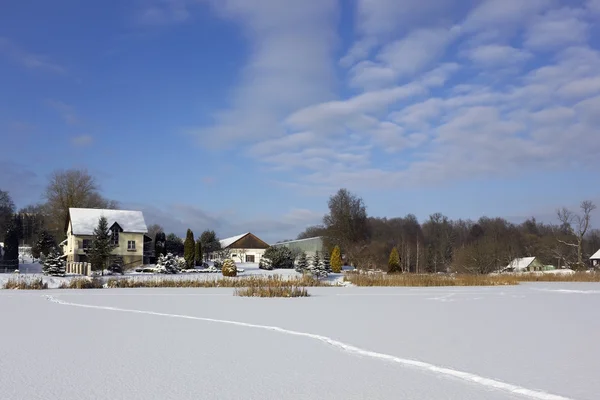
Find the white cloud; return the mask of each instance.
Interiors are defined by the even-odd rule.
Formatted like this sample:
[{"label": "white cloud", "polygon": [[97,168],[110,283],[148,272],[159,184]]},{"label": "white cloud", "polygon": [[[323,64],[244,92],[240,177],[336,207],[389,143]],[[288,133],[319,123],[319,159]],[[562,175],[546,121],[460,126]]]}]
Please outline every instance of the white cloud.
[{"label": "white cloud", "polygon": [[528,60],[532,58],[532,54],[526,51],[512,47],[513,46],[494,44],[488,44],[475,47],[466,51],[465,54],[472,62],[486,68],[490,68],[499,67],[504,65],[517,64]]},{"label": "white cloud", "polygon": [[464,21],[463,28],[468,31],[489,30],[498,29],[503,30],[507,29],[510,30],[520,26],[523,22],[528,20],[533,16],[549,8],[556,3],[556,0],[530,0],[526,1],[520,0],[485,0],[472,10]]},{"label": "white cloud", "polygon": [[588,0],[586,4],[586,8],[593,13],[598,14],[600,14],[600,0]]},{"label": "white cloud", "polygon": [[49,60],[47,56],[26,51],[18,46],[12,41],[7,38],[0,36],[0,53],[2,53],[28,69],[35,70],[42,70],[57,74],[64,74],[67,72],[66,68],[56,63]]},{"label": "white cloud", "polygon": [[275,0],[236,0],[216,1],[210,2],[221,16],[237,21],[247,34],[252,52],[242,73],[240,85],[233,89],[231,97],[231,107],[215,113],[215,126],[188,130],[201,138],[204,143],[233,144],[282,135],[283,131],[279,123],[284,116],[297,110],[315,103],[333,98],[335,78],[333,67],[333,50],[335,43],[335,30],[336,2],[332,0],[314,0],[299,2],[285,3]]},{"label": "white cloud", "polygon": [[583,20],[585,14],[582,9],[563,8],[558,10],[550,10],[543,15],[535,18],[528,29],[524,45],[529,48],[540,50],[560,48],[567,45],[583,43],[586,41],[588,33],[588,23]]}]

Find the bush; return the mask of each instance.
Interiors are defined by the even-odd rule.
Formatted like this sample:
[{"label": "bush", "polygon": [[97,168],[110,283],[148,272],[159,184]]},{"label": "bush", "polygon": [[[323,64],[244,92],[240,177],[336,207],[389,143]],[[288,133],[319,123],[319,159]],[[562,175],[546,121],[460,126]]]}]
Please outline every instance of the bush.
[{"label": "bush", "polygon": [[400,263],[400,259],[398,251],[396,247],[394,247],[391,252],[389,256],[388,265],[388,271],[389,273],[393,273],[402,272]]},{"label": "bush", "polygon": [[292,252],[289,248],[282,246],[270,246],[265,252],[261,258],[261,262],[264,258],[266,263],[270,262],[271,269],[290,269],[294,268],[294,256]]},{"label": "bush", "polygon": [[9,289],[32,290],[40,290],[48,288],[47,283],[43,282],[42,278],[37,278],[29,279],[25,277],[20,277],[18,278],[11,278],[6,281],[3,286],[4,289]]},{"label": "bush", "polygon": [[221,270],[223,265],[223,262],[220,260],[214,260],[213,265],[213,266],[219,270]]},{"label": "bush", "polygon": [[171,274],[175,274],[179,272],[180,268],[180,264],[173,254],[169,253],[165,256],[161,256],[159,257],[155,271],[159,273]]},{"label": "bush", "polygon": [[225,259],[223,263],[222,268],[222,272],[223,276],[232,277],[236,277],[237,275],[237,268],[235,262],[231,259]]},{"label": "bush", "polygon": [[260,260],[259,263],[259,269],[268,270],[273,270],[273,268],[272,263],[270,259],[263,256]]},{"label": "bush", "polygon": [[119,263],[115,262],[108,267],[108,271],[109,271],[113,274],[123,274],[123,269],[121,265]]}]

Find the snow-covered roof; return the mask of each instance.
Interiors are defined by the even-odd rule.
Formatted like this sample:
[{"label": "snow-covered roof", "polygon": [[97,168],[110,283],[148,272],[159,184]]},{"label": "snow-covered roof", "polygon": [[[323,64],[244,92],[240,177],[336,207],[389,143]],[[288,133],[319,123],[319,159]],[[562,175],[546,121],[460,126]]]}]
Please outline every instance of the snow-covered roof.
[{"label": "snow-covered roof", "polygon": [[590,258],[591,260],[600,259],[600,250],[597,251],[597,252],[593,254]]},{"label": "snow-covered roof", "polygon": [[142,211],[122,210],[98,209],[76,208],[70,208],[69,211],[73,235],[92,235],[94,230],[98,226],[98,221],[102,215],[108,220],[108,227],[112,226],[116,222],[121,227],[124,232],[135,233],[147,233],[147,228]]},{"label": "snow-covered roof", "polygon": [[535,257],[526,257],[522,258],[517,258],[512,261],[511,262],[505,269],[511,269],[515,271],[521,271],[526,270],[529,265],[535,260]]},{"label": "snow-covered roof", "polygon": [[251,232],[246,232],[246,233],[239,235],[227,238],[220,240],[220,244],[222,249],[226,248],[237,241],[250,233]]}]

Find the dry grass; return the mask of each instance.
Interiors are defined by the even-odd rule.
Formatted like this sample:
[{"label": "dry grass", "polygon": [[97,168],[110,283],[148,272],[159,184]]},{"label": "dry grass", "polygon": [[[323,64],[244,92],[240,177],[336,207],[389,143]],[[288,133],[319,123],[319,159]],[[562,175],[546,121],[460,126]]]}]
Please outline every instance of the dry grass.
[{"label": "dry grass", "polygon": [[3,286],[4,289],[9,289],[32,290],[40,290],[48,288],[47,283],[43,282],[42,278],[32,278],[20,277],[18,278],[11,278],[6,281]]},{"label": "dry grass", "polygon": [[502,275],[493,276],[487,275],[456,275],[434,274],[360,274],[352,273],[346,275],[344,280],[358,286],[396,286],[419,287],[446,286],[489,286],[512,285],[517,285],[519,281],[516,276]]},{"label": "dry grass", "polygon": [[596,272],[575,272],[577,273],[567,275],[567,274],[536,273],[514,274],[514,276],[518,281],[525,282],[600,282],[600,273]]},{"label": "dry grass", "polygon": [[290,285],[288,286],[264,287],[255,287],[257,286],[236,289],[234,293],[235,296],[250,297],[283,297],[287,298],[294,297],[308,297],[310,296],[306,288]]},{"label": "dry grass", "polygon": [[70,281],[61,283],[59,289],[99,289],[103,288],[103,281],[98,278],[72,278]]},{"label": "dry grass", "polygon": [[154,288],[165,287],[222,288],[240,288],[253,287],[257,288],[268,287],[268,288],[293,286],[304,287],[324,286],[328,284],[308,276],[297,278],[284,279],[278,275],[266,277],[256,277],[209,279],[205,280],[201,279],[169,279],[159,278],[155,279],[115,278],[108,279],[107,284],[108,288]]}]

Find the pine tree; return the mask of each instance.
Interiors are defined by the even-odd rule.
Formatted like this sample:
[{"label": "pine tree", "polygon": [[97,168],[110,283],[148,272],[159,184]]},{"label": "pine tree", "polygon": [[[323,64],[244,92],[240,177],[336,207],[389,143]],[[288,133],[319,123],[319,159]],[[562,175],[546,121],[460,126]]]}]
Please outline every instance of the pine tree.
[{"label": "pine tree", "polygon": [[396,247],[394,247],[391,252],[389,257],[388,264],[388,273],[392,273],[401,272],[400,258],[399,255],[398,251]]},{"label": "pine tree", "polygon": [[313,258],[312,263],[308,268],[308,272],[312,275],[317,278],[325,277],[329,274],[328,273],[325,268],[321,258],[319,256],[317,252]]},{"label": "pine tree", "polygon": [[167,255],[160,255],[157,264],[157,272],[167,274],[175,274],[179,272],[179,267],[176,259],[174,255],[170,253],[165,254]]},{"label": "pine tree", "polygon": [[324,251],[321,259],[321,263],[322,263],[324,268],[328,273],[332,272],[330,261],[330,256],[328,252],[326,251]]},{"label": "pine tree", "polygon": [[34,256],[42,254],[46,257],[55,246],[56,248],[56,242],[54,238],[48,231],[44,229],[40,232],[39,237],[37,241],[34,245],[32,251],[35,253]]},{"label": "pine tree", "polygon": [[194,235],[191,229],[187,229],[186,238],[184,244],[184,257],[188,268],[193,268],[195,257],[195,244]]},{"label": "pine tree", "polygon": [[65,276],[65,271],[66,271],[64,263],[60,256],[60,253],[54,248],[49,251],[49,253],[43,263],[42,271],[44,275],[59,276]]},{"label": "pine tree", "polygon": [[165,248],[166,240],[166,236],[164,232],[161,231],[156,233],[154,242],[155,248],[155,257],[157,258],[161,256],[159,255],[166,255],[166,246]]},{"label": "pine tree", "polygon": [[306,253],[302,252],[299,257],[298,262],[296,267],[296,271],[300,273],[306,273],[308,270],[309,264],[308,266],[308,261]]},{"label": "pine tree", "polygon": [[112,242],[112,239],[107,220],[103,215],[99,220],[98,225],[94,231],[94,235],[90,252],[90,259],[92,266],[92,270],[96,271],[100,270],[103,276],[104,269],[110,257],[111,253],[115,246]]},{"label": "pine tree", "polygon": [[201,240],[197,240],[195,244],[195,265],[198,266],[202,266],[203,262],[202,245],[200,241]]},{"label": "pine tree", "polygon": [[331,255],[330,262],[332,272],[336,273],[340,273],[342,270],[342,265],[341,252],[339,246],[335,246]]},{"label": "pine tree", "polygon": [[14,220],[9,226],[5,236],[4,243],[4,255],[3,257],[5,261],[13,261],[18,260],[18,243],[19,241],[18,234]]}]

